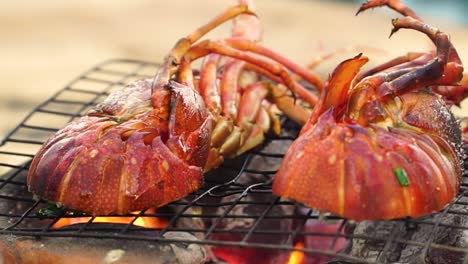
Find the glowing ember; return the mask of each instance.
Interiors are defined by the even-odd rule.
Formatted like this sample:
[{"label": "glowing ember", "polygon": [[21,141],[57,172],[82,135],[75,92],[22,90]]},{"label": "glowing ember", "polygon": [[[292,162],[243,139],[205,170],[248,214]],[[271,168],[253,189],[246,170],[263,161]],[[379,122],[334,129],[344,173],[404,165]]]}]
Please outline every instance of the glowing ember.
[{"label": "glowing ember", "polygon": [[[135,217],[131,216],[124,217],[120,216],[109,216],[105,217],[95,217],[92,221],[92,223],[105,223],[126,224],[130,224],[147,228],[161,228],[166,226],[167,220],[157,217],[142,216],[135,219]],[[65,217],[58,220],[53,226],[53,228],[59,228],[65,226],[82,223],[86,223],[90,221],[93,217]],[[146,211],[147,214],[151,214],[155,212],[154,208]],[[140,212],[135,212],[136,215]]]},{"label": "glowing ember", "polygon": [[[295,250],[291,252],[291,254],[289,259],[287,263],[290,264],[299,264],[303,263],[305,257],[305,253],[303,251]],[[296,249],[303,248],[304,248],[304,246],[303,242],[297,242],[295,246]]]}]

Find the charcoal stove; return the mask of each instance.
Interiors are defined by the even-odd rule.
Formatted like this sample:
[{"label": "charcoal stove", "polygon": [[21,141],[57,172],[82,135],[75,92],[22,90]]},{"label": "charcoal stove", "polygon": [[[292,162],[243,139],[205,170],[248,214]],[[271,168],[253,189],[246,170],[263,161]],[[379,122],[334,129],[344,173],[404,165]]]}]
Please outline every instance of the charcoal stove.
[{"label": "charcoal stove", "polygon": [[[25,180],[32,157],[47,138],[71,120],[83,114],[92,106],[103,100],[111,91],[122,87],[133,80],[152,77],[158,66],[154,63],[132,60],[117,59],[104,62],[87,71],[33,110],[0,144],[0,233],[2,244],[0,250],[11,258],[18,258],[18,249],[11,249],[12,241],[23,241],[29,249],[28,243],[38,242],[53,250],[66,241],[75,244],[87,244],[93,248],[103,246],[98,241],[105,241],[107,263],[116,263],[122,257],[121,244],[131,240],[132,245],[145,245],[151,252],[156,247],[167,245],[174,251],[174,245],[185,249],[189,255],[196,256],[186,249],[201,248],[201,259],[176,257],[177,261],[224,261],[230,263],[446,263],[468,263],[468,190],[465,176],[458,198],[440,213],[416,219],[402,219],[391,221],[366,221],[358,223],[344,220],[332,215],[326,215],[327,221],[319,220],[319,213],[293,202],[274,196],[271,192],[271,181],[285,151],[299,131],[299,127],[284,118],[282,136],[271,136],[263,146],[225,164],[206,175],[206,182],[203,188],[183,199],[156,210],[147,210],[126,215],[127,223],[97,223],[99,218],[63,208],[57,208],[50,214],[51,203],[40,199],[36,199],[27,190]],[[161,225],[140,227],[135,223],[140,219],[157,219]],[[78,224],[69,224],[61,227],[57,225],[62,219],[86,219]],[[109,216],[110,222],[116,216]]]}]

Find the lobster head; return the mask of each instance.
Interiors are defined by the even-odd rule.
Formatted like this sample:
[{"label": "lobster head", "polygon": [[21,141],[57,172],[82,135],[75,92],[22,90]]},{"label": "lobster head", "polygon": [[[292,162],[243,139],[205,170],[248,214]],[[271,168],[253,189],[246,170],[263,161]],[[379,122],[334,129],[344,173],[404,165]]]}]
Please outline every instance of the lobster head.
[{"label": "lobster head", "polygon": [[353,85],[353,81],[360,68],[368,61],[366,57],[359,55],[340,64],[332,74],[318,104],[308,122],[303,128],[298,139],[294,141],[287,153],[281,166],[274,179],[273,192],[278,195],[298,201],[309,207],[334,213],[343,217],[357,220],[376,219],[388,219],[408,216],[415,217],[439,211],[457,195],[461,174],[461,134],[458,123],[439,97],[425,90],[410,91],[400,95],[382,96],[378,89],[386,80],[377,75],[366,78]]}]

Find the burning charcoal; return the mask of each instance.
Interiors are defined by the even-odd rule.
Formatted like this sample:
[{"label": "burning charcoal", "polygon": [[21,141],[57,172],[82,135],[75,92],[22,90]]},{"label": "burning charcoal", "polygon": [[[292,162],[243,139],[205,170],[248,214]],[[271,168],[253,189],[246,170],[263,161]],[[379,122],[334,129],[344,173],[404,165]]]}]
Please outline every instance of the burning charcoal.
[{"label": "burning charcoal", "polygon": [[[176,226],[177,228],[197,230],[206,230],[206,225],[202,217],[203,208],[196,206],[192,206],[187,208],[181,216],[177,218]],[[212,245],[204,245],[207,260],[213,262],[217,262],[218,259],[212,250]],[[191,234],[200,239],[204,239],[205,235],[203,232],[194,232]],[[183,206],[175,206],[173,207],[175,214],[179,214]],[[185,216],[183,215],[192,215],[194,217]]]},{"label": "burning charcoal", "polygon": [[[176,227],[181,228],[188,228],[200,230],[204,230],[206,227],[202,217],[203,208],[198,206],[191,206],[185,210],[181,216],[177,218]],[[194,232],[193,236],[194,235],[199,238],[203,238],[204,236],[203,232]],[[177,206],[175,207],[174,208],[175,214],[179,214],[183,206]],[[186,216],[189,215],[191,216]]]},{"label": "burning charcoal", "polygon": [[[347,242],[346,238],[339,235],[344,235],[344,231],[339,229],[342,225],[342,220],[336,221],[331,220],[327,222],[321,220],[315,219],[308,219],[305,224],[302,231],[309,233],[319,233],[322,235],[305,235],[304,242],[304,247],[308,249],[325,250],[331,250],[335,252],[339,252],[343,250]],[[306,254],[305,260],[304,264],[316,264],[325,263],[332,260],[334,258],[328,256],[322,255],[318,255]],[[330,234],[330,236],[323,235],[325,234]]]},{"label": "burning charcoal", "polygon": [[[249,243],[288,245],[292,246],[289,233],[293,230],[293,220],[284,216],[294,215],[294,205],[284,205],[276,204],[267,212],[267,216],[274,216],[279,218],[270,218],[258,219],[269,207],[271,202],[278,198],[267,191],[258,191],[252,186],[256,185],[260,189],[264,190],[273,173],[265,174],[255,172],[274,172],[278,167],[282,156],[256,154],[251,156],[247,169],[254,172],[245,172],[234,182],[241,185],[243,189],[251,188],[247,195],[241,197],[237,194],[225,196],[218,202],[228,205],[218,207],[213,213],[221,217],[226,213],[228,214],[218,222],[219,218],[214,218],[211,224],[216,225],[215,230],[208,239],[219,241],[231,241],[238,242],[243,241]],[[212,250],[219,259],[232,263],[250,263],[254,262],[269,263],[287,263],[292,252],[286,251],[256,248],[231,247],[213,246]],[[259,152],[280,155],[284,154],[291,142],[287,140],[271,140]],[[297,134],[297,130],[283,129],[282,136]],[[254,227],[254,232],[246,239],[245,235]],[[284,233],[274,233],[279,231],[284,231]]]},{"label": "burning charcoal", "polygon": [[[358,223],[354,231],[354,235],[370,236],[378,238],[380,240],[353,238],[351,254],[363,258],[381,263],[429,263],[433,264],[452,263],[463,263],[464,253],[442,249],[428,247],[426,252],[424,245],[430,240],[432,243],[461,248],[468,248],[468,234],[462,229],[452,228],[447,226],[468,226],[468,219],[462,215],[454,214],[436,214],[431,216],[421,217],[414,221],[367,221]],[[403,242],[399,243],[394,240],[401,240],[418,242],[418,244],[412,244]],[[453,205],[452,209],[467,211],[462,206]],[[438,220],[441,216],[439,227],[435,227],[435,224]],[[393,243],[387,244],[389,239],[393,239]]]},{"label": "burning charcoal", "polygon": [[[272,249],[265,249],[249,247],[248,248],[238,247],[227,247],[217,246],[213,247],[219,259],[223,260],[225,262],[216,262],[218,263],[241,264],[258,263],[265,264],[288,263],[289,257],[290,259],[291,252]],[[302,264],[301,262],[296,264]]]},{"label": "burning charcoal", "polygon": [[73,237],[61,238],[63,237],[45,237],[39,240],[29,238],[9,236],[0,237],[0,250],[6,263],[46,263],[50,264],[67,263],[111,263],[115,264],[124,263],[137,263],[141,264],[150,263],[205,263],[205,253],[203,246],[189,242],[197,239],[190,234],[183,232],[168,232],[163,236],[169,239],[181,240],[185,242],[175,242],[170,244],[154,242],[135,240],[92,238],[86,238],[85,242],[83,238]]},{"label": "burning charcoal", "polygon": [[[405,234],[406,231],[404,222],[382,221],[365,221],[356,224],[354,231],[354,235],[362,235],[374,238],[378,238],[377,240],[371,239],[365,239],[355,238],[352,242],[352,248],[351,255],[361,257],[367,260],[377,261],[385,245],[385,241],[390,237],[390,234]],[[387,250],[385,258],[388,261],[395,261],[399,258],[400,250],[396,244],[392,244]]]},{"label": "burning charcoal", "polygon": [[[266,218],[259,220],[259,216],[263,214],[268,207],[257,202],[269,202],[276,198],[271,194],[259,194],[251,193],[244,198],[240,200],[244,203],[238,203],[239,195],[231,195],[223,198],[222,203],[229,204],[218,208],[217,215],[223,216],[230,208],[230,204],[235,204],[223,219],[217,223],[218,217],[212,223],[216,225],[216,229],[209,239],[220,241],[232,241],[239,242],[243,240],[248,243],[273,244],[292,246],[292,242],[288,242],[289,234],[292,230],[292,220],[283,216],[292,214],[294,210],[293,206],[288,206],[276,205],[266,214],[269,216],[285,217],[281,219],[275,218],[270,219]],[[250,263],[258,261],[262,263],[285,263],[289,257],[290,253],[285,251],[255,248],[231,247],[214,246],[213,251],[219,258],[231,263]],[[254,232],[248,237],[245,237],[251,228],[255,228]],[[284,233],[274,233],[279,231],[284,231]]]},{"label": "burning charcoal", "polygon": [[178,242],[169,244],[175,257],[176,257],[177,263],[204,263],[206,259],[206,253],[203,246],[199,244],[191,243],[189,242],[199,240],[189,233],[185,232],[168,232],[163,235],[165,239],[173,239],[182,241],[186,242]]}]

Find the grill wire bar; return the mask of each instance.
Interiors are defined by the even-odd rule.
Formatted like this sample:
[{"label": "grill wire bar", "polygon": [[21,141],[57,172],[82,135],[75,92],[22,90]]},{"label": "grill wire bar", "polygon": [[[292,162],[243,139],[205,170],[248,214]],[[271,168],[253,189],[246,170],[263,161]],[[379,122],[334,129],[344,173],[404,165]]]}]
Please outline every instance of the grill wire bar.
[{"label": "grill wire bar", "polygon": [[[36,199],[27,191],[26,177],[32,158],[48,137],[72,120],[86,113],[90,108],[103,100],[111,92],[137,79],[152,78],[158,67],[156,63],[123,59],[116,59],[103,62],[87,71],[70,82],[66,87],[38,106],[0,142],[0,235],[43,237],[109,238],[127,240],[140,240],[159,243],[188,242],[162,236],[169,231],[190,232],[199,239],[189,242],[222,248],[229,247],[252,248],[290,253],[295,250],[305,252],[307,257],[327,257],[328,263],[389,263],[395,259],[401,259],[409,248],[415,252],[419,252],[417,257],[437,263],[438,256],[448,256],[458,261],[453,263],[468,263],[468,192],[466,175],[464,175],[460,193],[456,200],[441,212],[427,217],[386,221],[366,221],[362,223],[347,221],[332,215],[326,215],[327,221],[319,220],[319,212],[306,208],[299,204],[274,196],[271,192],[271,181],[285,151],[301,128],[284,118],[282,135],[278,137],[271,136],[263,146],[245,155],[225,163],[221,167],[206,175],[205,185],[199,190],[185,198],[153,211],[147,209],[137,213],[129,213],[126,217],[133,218],[130,223],[108,226],[95,225],[95,218],[83,213],[63,208],[55,215],[45,216],[39,212],[51,205],[47,201]],[[163,219],[167,222],[161,227],[144,229],[155,232],[136,232],[142,228],[132,225],[139,217]],[[61,218],[91,217],[85,223],[58,228],[53,227]],[[307,247],[308,243],[315,240],[319,241],[332,240],[331,244],[323,248]],[[315,225],[336,226],[334,231],[310,228]],[[340,249],[334,248],[340,241],[346,241]],[[301,248],[296,247],[297,241],[302,241],[305,247]],[[455,241],[449,237],[452,233],[458,237]],[[425,236],[413,235],[423,231]]]}]

